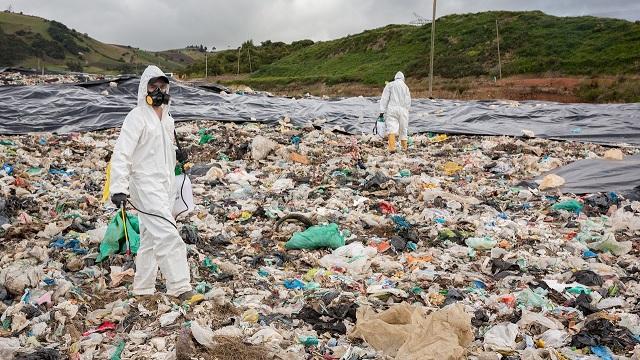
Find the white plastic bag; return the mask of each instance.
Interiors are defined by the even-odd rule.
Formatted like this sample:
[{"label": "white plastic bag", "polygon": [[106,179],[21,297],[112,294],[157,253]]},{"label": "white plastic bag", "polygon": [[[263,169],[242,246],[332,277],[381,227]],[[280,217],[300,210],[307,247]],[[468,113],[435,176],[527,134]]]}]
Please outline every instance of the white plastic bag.
[{"label": "white plastic bag", "polygon": [[383,121],[376,121],[376,122],[374,130],[374,134],[378,135],[379,137],[384,138],[386,135],[386,123]]},{"label": "white plastic bag", "polygon": [[603,235],[601,240],[586,244],[590,249],[610,252],[611,253],[617,256],[621,256],[629,253],[633,249],[633,245],[631,241],[626,241],[618,242],[615,238],[615,234],[608,232]]},{"label": "white plastic bag", "polygon": [[191,333],[198,343],[210,349],[215,346],[214,334],[212,330],[208,326],[204,326],[200,325],[197,321],[191,321]]},{"label": "white plastic bag", "polygon": [[485,333],[484,338],[484,346],[485,350],[494,351],[511,351],[515,349],[516,345],[516,338],[518,334],[518,325],[511,323],[502,323],[494,326]]},{"label": "white plastic bag", "polygon": [[270,139],[264,137],[258,134],[252,141],[251,146],[251,156],[253,160],[262,160],[266,158],[270,153],[278,147],[278,143]]},{"label": "white plastic bag", "polygon": [[187,214],[194,210],[195,206],[193,196],[192,185],[188,175],[185,179],[185,174],[180,174],[175,177],[175,185],[176,187],[174,205],[172,213],[174,217]]},{"label": "white plastic bag", "polygon": [[561,329],[550,329],[535,338],[544,340],[545,347],[556,348],[560,348],[566,345],[570,342],[571,338],[570,334],[566,331]]},{"label": "white plastic bag", "polygon": [[181,314],[181,312],[179,311],[174,311],[172,312],[166,313],[160,316],[159,320],[160,322],[161,327],[165,327],[174,323]]},{"label": "white plastic bag", "polygon": [[354,275],[362,274],[368,270],[371,264],[370,259],[376,256],[377,251],[374,247],[365,246],[361,243],[357,242],[352,242],[354,243],[337,248],[330,254],[326,255],[319,260],[320,265],[328,269],[336,267],[345,269],[349,274]]}]

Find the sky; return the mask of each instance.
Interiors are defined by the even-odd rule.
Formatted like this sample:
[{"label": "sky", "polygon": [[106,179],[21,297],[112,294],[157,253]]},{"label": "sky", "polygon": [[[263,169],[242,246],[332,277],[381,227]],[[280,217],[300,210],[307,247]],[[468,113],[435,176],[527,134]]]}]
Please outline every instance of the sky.
[{"label": "sky", "polygon": [[[244,0],[223,1],[179,0],[0,0],[0,10],[4,10],[11,6],[13,11],[55,20],[103,42],[132,46],[154,51],[178,48],[198,44],[219,49],[235,48],[246,40],[252,39],[256,45],[265,40],[289,42],[304,39],[320,41],[333,39],[389,24],[405,24],[415,20],[414,12],[426,18],[431,19],[432,1],[428,0]],[[471,13],[492,10],[539,10],[555,16],[573,16],[590,15],[625,19],[635,21],[640,19],[640,0],[439,0],[436,17],[456,13]]]}]

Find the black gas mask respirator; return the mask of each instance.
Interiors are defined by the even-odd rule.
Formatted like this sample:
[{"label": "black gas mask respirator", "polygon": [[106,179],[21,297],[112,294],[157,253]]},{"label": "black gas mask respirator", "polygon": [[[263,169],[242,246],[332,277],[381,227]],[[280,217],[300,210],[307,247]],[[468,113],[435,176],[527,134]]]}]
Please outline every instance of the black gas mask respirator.
[{"label": "black gas mask respirator", "polygon": [[170,99],[170,95],[165,93],[160,90],[160,88],[157,88],[153,91],[148,93],[146,97],[146,102],[148,105],[156,107],[164,104],[168,104]]}]

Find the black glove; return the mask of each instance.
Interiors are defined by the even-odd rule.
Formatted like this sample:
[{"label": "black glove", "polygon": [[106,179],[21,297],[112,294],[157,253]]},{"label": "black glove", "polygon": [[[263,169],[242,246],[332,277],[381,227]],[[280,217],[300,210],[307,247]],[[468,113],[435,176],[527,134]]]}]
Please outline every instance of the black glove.
[{"label": "black glove", "polygon": [[176,149],[176,159],[179,163],[183,164],[187,162],[187,152],[181,149]]},{"label": "black glove", "polygon": [[122,193],[116,193],[118,194],[113,194],[111,198],[112,203],[118,208],[124,207],[124,206],[126,203],[127,199],[127,195],[126,195]]}]

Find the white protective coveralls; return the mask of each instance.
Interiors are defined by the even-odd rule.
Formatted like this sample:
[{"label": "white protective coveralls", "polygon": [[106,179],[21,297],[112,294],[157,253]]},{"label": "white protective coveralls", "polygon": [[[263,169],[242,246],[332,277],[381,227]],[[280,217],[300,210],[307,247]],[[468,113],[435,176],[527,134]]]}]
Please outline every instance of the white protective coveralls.
[{"label": "white protective coveralls", "polygon": [[408,125],[409,111],[411,104],[411,98],[409,89],[404,81],[405,79],[402,72],[397,72],[393,81],[387,84],[384,89],[380,101],[380,112],[385,114],[386,134],[398,134],[400,140],[406,140],[408,137]]},{"label": "white protective coveralls", "polygon": [[[169,114],[169,105],[163,105],[162,119],[160,120],[152,107],[145,102],[149,79],[165,75],[157,66],[148,66],[141,77],[138,91],[137,106],[129,112],[124,121],[112,155],[110,194],[123,193],[129,195],[132,203],[140,210],[152,214],[156,214],[175,223],[172,213],[175,196],[175,176],[174,169],[176,164],[175,149],[173,144],[174,120]],[[140,245],[136,259],[136,269],[133,286],[134,295],[154,295],[158,266],[166,280],[167,295],[177,296],[191,289],[186,247],[177,230],[173,225],[164,219],[139,213],[140,225]]]}]

